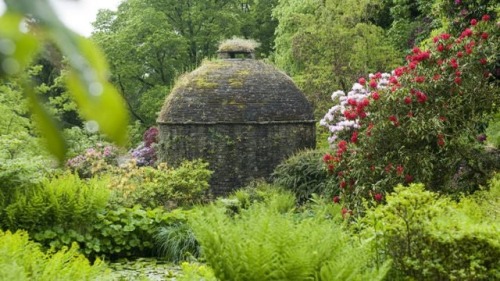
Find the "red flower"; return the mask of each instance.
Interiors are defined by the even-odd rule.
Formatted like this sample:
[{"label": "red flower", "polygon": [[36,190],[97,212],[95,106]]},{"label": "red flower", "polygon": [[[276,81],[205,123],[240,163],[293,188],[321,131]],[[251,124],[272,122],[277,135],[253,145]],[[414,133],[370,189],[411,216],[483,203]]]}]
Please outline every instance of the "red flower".
[{"label": "red flower", "polygon": [[486,58],[482,58],[481,57],[480,62],[482,65],[486,65],[487,63],[487,59]]},{"label": "red flower", "polygon": [[369,86],[373,88],[377,88],[377,84],[378,85],[376,81],[372,79],[371,81],[370,79]]},{"label": "red flower", "polygon": [[444,51],[444,46],[441,44],[439,44],[437,48],[438,51],[440,52]]},{"label": "red flower", "polygon": [[445,144],[444,139],[444,135],[442,134],[438,134],[438,139],[437,144],[441,147],[443,147]]},{"label": "red flower", "polygon": [[352,215],[353,213],[352,211],[347,209],[348,208],[343,207],[345,208],[342,208],[342,212],[341,210],[342,216],[344,218],[346,218],[347,215]]},{"label": "red flower", "polygon": [[357,104],[357,101],[354,99],[350,99],[352,98],[348,99],[348,104],[354,106],[358,105]]},{"label": "red flower", "polygon": [[464,52],[461,51],[457,52],[457,56],[458,58],[462,58],[463,57],[463,53]]},{"label": "red flower", "polygon": [[402,175],[404,171],[404,167],[400,165],[398,165],[396,169],[397,175],[401,176]]},{"label": "red flower", "polygon": [[340,182],[340,188],[343,189],[347,186],[347,183],[345,181],[341,181],[343,182]]},{"label": "red flower", "polygon": [[454,80],[454,82],[458,85],[462,84],[461,83],[461,78],[460,77],[456,77]]},{"label": "red flower", "polygon": [[485,21],[489,21],[490,20],[490,16],[487,14],[486,14],[482,16],[482,20]]},{"label": "red flower", "polygon": [[454,58],[453,57],[450,61],[450,63],[449,63],[451,67],[455,69],[458,68],[459,65],[458,64],[456,59]]},{"label": "red flower", "polygon": [[481,34],[481,38],[485,40],[488,39],[489,35],[488,33],[484,32]]},{"label": "red flower", "polygon": [[389,163],[385,168],[385,172],[388,173],[391,171],[393,166],[392,163]]},{"label": "red flower", "polygon": [[474,26],[477,24],[477,20],[476,19],[472,19],[470,22],[471,25]]},{"label": "red flower", "polygon": [[389,82],[392,84],[398,84],[398,81],[396,77],[394,76],[392,76],[389,78]]},{"label": "red flower", "polygon": [[366,82],[365,78],[362,77],[358,79],[358,83],[364,86],[366,83]]},{"label": "red flower", "polygon": [[379,203],[382,201],[383,197],[383,195],[381,193],[377,193],[373,195],[374,200],[378,202]]},{"label": "red flower", "polygon": [[334,167],[335,168],[333,164],[329,164],[328,166],[328,170],[330,173],[334,171]]},{"label": "red flower", "polygon": [[411,104],[412,102],[412,100],[410,96],[408,96],[404,98],[404,103],[407,104]]},{"label": "red flower", "polygon": [[427,100],[427,96],[423,93],[419,91],[416,93],[417,99],[417,101],[420,103],[425,103]]},{"label": "red flower", "polygon": [[441,75],[440,74],[436,74],[433,76],[433,80],[436,81],[440,79],[441,77]]},{"label": "red flower", "polygon": [[399,67],[394,70],[395,74],[395,76],[399,77],[399,76],[403,75],[404,71],[405,73],[405,68],[403,67]]},{"label": "red flower", "polygon": [[351,137],[351,142],[353,143],[357,143],[358,139],[358,132],[356,131],[354,131]]},{"label": "red flower", "polygon": [[418,76],[415,78],[415,82],[420,83],[426,82],[425,81],[425,76]]},{"label": "red flower", "polygon": [[444,33],[440,35],[440,38],[444,40],[448,40],[451,36],[451,35],[447,33]]},{"label": "red flower", "polygon": [[338,203],[340,202],[340,197],[338,196],[334,196],[333,198],[333,202],[337,204]]},{"label": "red flower", "polygon": [[472,36],[473,33],[471,29],[467,28],[461,33],[461,37],[460,35],[461,38],[468,37]]},{"label": "red flower", "polygon": [[367,98],[364,98],[362,101],[362,105],[366,107],[367,106],[371,103],[370,102]]},{"label": "red flower", "polygon": [[333,160],[334,159],[332,155],[328,153],[327,153],[323,156],[323,160],[326,164],[327,163]]},{"label": "red flower", "polygon": [[377,100],[381,97],[380,96],[377,92],[373,92],[371,95],[371,97],[375,100]]},{"label": "red flower", "polygon": [[408,183],[414,182],[413,181],[413,176],[409,175],[411,174],[406,174],[405,177],[405,182]]},{"label": "red flower", "polygon": [[344,150],[344,151],[347,150],[347,142],[345,140],[341,140],[337,145],[338,148]]},{"label": "red flower", "polygon": [[407,116],[410,118],[414,117],[414,115],[412,111],[411,111],[409,112],[408,112]]}]

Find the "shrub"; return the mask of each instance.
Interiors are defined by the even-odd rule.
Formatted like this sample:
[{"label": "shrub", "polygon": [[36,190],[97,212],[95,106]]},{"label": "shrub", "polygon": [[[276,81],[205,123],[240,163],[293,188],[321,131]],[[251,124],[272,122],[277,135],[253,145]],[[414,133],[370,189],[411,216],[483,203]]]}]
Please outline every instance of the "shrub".
[{"label": "shrub", "polygon": [[[446,33],[436,36],[428,51],[415,47],[407,58],[408,64],[394,70],[392,74],[372,74],[366,79],[361,77],[346,96],[342,91],[334,93],[335,100],[339,99],[339,104],[333,107],[322,121],[334,135],[331,139],[334,152],[326,156],[333,172],[339,179],[342,200],[351,210],[362,212],[361,198],[380,197],[398,184],[407,184],[411,182],[423,182],[430,190],[440,190],[448,185],[463,163],[474,170],[481,171],[480,164],[474,156],[485,148],[475,138],[484,128],[484,123],[491,117],[500,101],[498,82],[490,72],[498,60],[499,46],[497,42],[499,29],[486,16],[456,36]],[[478,186],[464,185],[468,190],[448,189],[455,193],[477,190]],[[491,170],[479,173],[484,180],[491,176]],[[479,181],[473,178],[471,184]]]},{"label": "shrub", "polygon": [[[272,207],[267,203],[255,203],[247,210],[242,210],[240,214],[233,216],[226,214],[224,209],[211,206],[203,210],[199,217],[194,218],[191,222],[195,235],[202,247],[202,255],[214,271],[215,277],[219,280],[381,280],[388,267],[378,270],[372,268],[365,252],[367,248],[365,244],[360,244],[350,240],[348,235],[342,232],[341,227],[330,220],[319,217],[301,217],[289,211],[284,213]],[[276,198],[268,202],[282,199]]]},{"label": "shrub", "polygon": [[279,185],[294,193],[299,203],[304,203],[310,198],[313,193],[322,194],[328,193],[330,195],[338,192],[337,183],[335,178],[330,176],[321,159],[325,152],[321,150],[304,150],[289,158],[279,165],[276,168],[273,174],[273,180],[274,184]]},{"label": "shrub", "polygon": [[78,174],[82,178],[89,178],[107,171],[111,169],[111,166],[116,165],[117,161],[118,151],[116,147],[109,145],[105,145],[99,142],[94,148],[90,148],[86,149],[84,153],[70,159],[66,162],[66,166],[73,172]]},{"label": "shrub", "polygon": [[143,209],[138,206],[131,208],[126,208],[108,209],[98,214],[92,224],[77,228],[65,227],[58,225],[44,229],[33,234],[35,240],[46,245],[57,249],[75,242],[79,243],[83,252],[89,256],[106,256],[112,259],[123,257],[140,256],[152,256],[154,253],[154,238],[160,228],[169,225],[171,221],[175,222],[175,217],[171,220],[172,215],[160,208],[154,209]]},{"label": "shrub", "polygon": [[74,243],[69,249],[65,248],[56,252],[43,253],[40,248],[36,243],[30,241],[26,232],[20,231],[13,234],[9,231],[5,232],[0,231],[0,280],[48,280],[110,280],[104,263],[97,259],[92,266],[83,255],[78,253],[78,247]]},{"label": "shrub", "polygon": [[[490,219],[488,214],[483,213],[477,217],[477,209],[481,209],[481,203],[465,199],[458,204],[433,192],[425,191],[423,184],[413,184],[408,187],[399,186],[395,188],[395,192],[387,196],[387,204],[369,210],[360,223],[365,230],[365,234],[371,235],[377,240],[376,251],[378,255],[377,260],[393,259],[393,270],[389,276],[393,279],[413,278],[411,280],[494,280],[500,278],[500,244],[498,240],[498,230],[500,226],[498,220]],[[496,198],[496,206],[500,205]]]},{"label": "shrub", "polygon": [[200,160],[193,161],[184,161],[179,167],[175,169],[169,167],[165,164],[159,164],[156,168],[147,166],[143,167],[137,167],[132,161],[128,166],[114,170],[112,189],[115,195],[113,199],[115,203],[123,206],[130,207],[139,204],[145,207],[149,207],[154,208],[160,206],[170,209],[180,206],[188,206],[203,202],[208,190],[210,177],[212,172],[208,170],[208,164]]}]

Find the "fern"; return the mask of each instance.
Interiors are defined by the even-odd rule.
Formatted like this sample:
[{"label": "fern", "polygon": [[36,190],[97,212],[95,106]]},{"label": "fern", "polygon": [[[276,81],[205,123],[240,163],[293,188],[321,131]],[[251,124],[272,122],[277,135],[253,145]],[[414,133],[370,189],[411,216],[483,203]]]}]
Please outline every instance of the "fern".
[{"label": "fern", "polygon": [[0,231],[0,280],[14,280],[18,281],[31,280],[42,280],[46,281],[59,280],[109,280],[105,264],[97,259],[92,266],[89,262],[83,255],[79,254],[77,245],[75,244],[70,248],[65,248],[61,251],[44,254],[37,244],[30,241],[27,233],[23,231],[16,232],[15,234]]},{"label": "fern", "polygon": [[225,210],[214,206],[207,207],[199,216],[191,221],[192,228],[202,248],[202,254],[213,269],[216,277],[220,280],[372,280],[381,279],[385,274],[386,268],[380,270],[372,269],[369,263],[370,256],[361,253],[369,248],[351,241],[350,237],[342,231],[341,226],[321,216],[305,217],[293,213],[290,209],[284,213],[282,208],[276,208],[275,203],[280,201],[287,202],[286,195],[276,195],[266,202],[256,203],[249,208],[231,217],[226,214]]}]

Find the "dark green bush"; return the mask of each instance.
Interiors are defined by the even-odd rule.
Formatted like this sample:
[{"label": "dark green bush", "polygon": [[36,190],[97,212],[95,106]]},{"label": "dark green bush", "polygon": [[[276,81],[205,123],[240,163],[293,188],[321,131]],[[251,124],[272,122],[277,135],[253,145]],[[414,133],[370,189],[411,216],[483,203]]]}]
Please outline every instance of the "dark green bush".
[{"label": "dark green bush", "polygon": [[273,174],[273,179],[274,183],[283,187],[288,190],[292,191],[295,195],[300,204],[309,199],[313,193],[320,194],[327,194],[328,196],[339,193],[335,177],[329,175],[325,165],[322,161],[322,158],[326,152],[322,150],[304,150],[289,158],[279,165],[278,165]]},{"label": "dark green bush", "polygon": [[[203,209],[199,216],[190,221],[194,232],[202,248],[202,255],[213,269],[218,280],[342,280],[381,280],[386,273],[387,265],[377,270],[370,264],[370,255],[365,252],[370,249],[366,244],[355,241],[343,231],[340,224],[323,216],[310,216],[304,217],[289,210],[285,212],[276,202],[289,202],[289,194],[277,194],[265,202],[252,204],[248,209],[242,209],[240,213],[235,215],[228,214],[224,208],[213,206]],[[337,219],[340,214],[340,206],[335,206],[337,210]]]},{"label": "dark green bush", "polygon": [[0,231],[0,280],[13,280],[17,281],[32,280],[42,280],[46,281],[57,280],[110,280],[105,264],[97,259],[92,266],[83,255],[78,253],[78,247],[74,243],[69,249],[65,248],[56,252],[50,252],[46,254],[41,251],[39,245],[29,240],[28,234],[24,231],[20,231],[13,234],[9,231],[5,232]]},{"label": "dark green bush", "polygon": [[[413,184],[408,187],[399,186],[395,188],[395,192],[387,196],[387,205],[381,205],[374,209],[370,209],[360,223],[364,224],[365,232],[374,237],[377,242],[377,260],[393,259],[393,269],[390,274],[391,280],[399,280],[407,278],[414,280],[498,280],[500,276],[500,244],[498,238],[498,230],[500,226],[497,214],[493,219],[489,213],[479,211],[484,207],[488,209],[490,204],[500,208],[498,196],[493,202],[482,202],[465,198],[459,203],[425,190],[423,184]],[[499,180],[492,187],[497,196],[500,189]]]}]

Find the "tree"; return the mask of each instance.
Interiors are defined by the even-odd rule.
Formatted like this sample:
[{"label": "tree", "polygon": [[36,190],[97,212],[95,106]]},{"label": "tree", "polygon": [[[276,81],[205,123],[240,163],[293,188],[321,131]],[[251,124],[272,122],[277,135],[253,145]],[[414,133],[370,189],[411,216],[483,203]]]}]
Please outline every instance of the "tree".
[{"label": "tree", "polygon": [[372,24],[370,14],[379,1],[329,0],[322,1],[314,0],[280,0],[273,14],[279,21],[276,33],[276,50],[275,61],[278,66],[290,74],[296,81],[316,107],[317,114],[324,111],[332,89],[339,88],[347,90],[348,83],[363,73],[382,71],[396,65],[398,55],[387,39],[383,29]]},{"label": "tree", "polygon": [[147,125],[153,124],[165,95],[169,90],[176,77],[188,67],[187,41],[181,35],[177,34],[174,29],[169,23],[164,13],[155,9],[147,1],[133,0],[121,4],[113,17],[113,12],[107,11],[101,11],[94,25],[96,29],[92,36],[96,43],[102,48],[110,62],[112,75],[111,80],[118,88],[127,102],[129,109],[134,117]]}]

